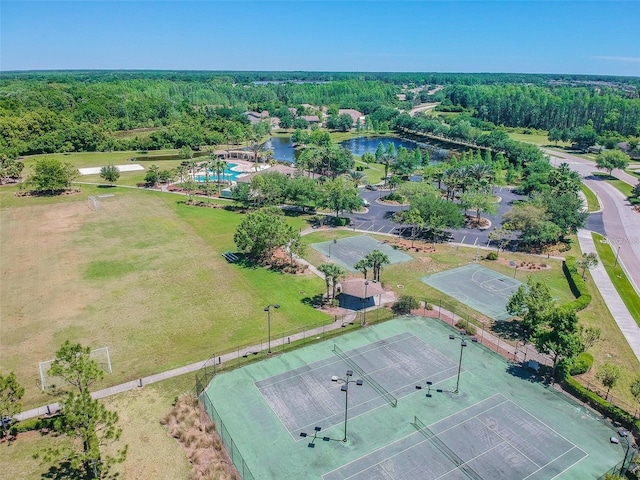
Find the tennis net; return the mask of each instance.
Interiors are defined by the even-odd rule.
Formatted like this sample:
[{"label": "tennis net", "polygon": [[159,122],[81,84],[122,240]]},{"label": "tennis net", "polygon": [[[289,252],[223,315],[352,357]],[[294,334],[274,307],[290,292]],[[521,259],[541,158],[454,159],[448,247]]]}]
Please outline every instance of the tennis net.
[{"label": "tennis net", "polygon": [[393,407],[397,407],[397,398],[395,397],[377,382],[369,375],[354,361],[336,345],[334,344],[333,352],[338,356],[354,370],[358,373],[361,378],[377,392]]},{"label": "tennis net", "polygon": [[443,454],[452,462],[456,465],[456,467],[470,479],[475,480],[485,480],[469,466],[454,452],[432,431],[415,415],[412,425]]}]

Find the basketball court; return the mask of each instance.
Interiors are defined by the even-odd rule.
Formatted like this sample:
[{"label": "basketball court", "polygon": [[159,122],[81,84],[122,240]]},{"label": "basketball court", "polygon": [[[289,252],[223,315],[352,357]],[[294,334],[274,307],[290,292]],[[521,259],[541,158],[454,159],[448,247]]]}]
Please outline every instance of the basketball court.
[{"label": "basketball court", "polygon": [[512,278],[474,263],[430,275],[422,278],[422,282],[433,287],[478,311],[496,320],[508,320],[511,316],[506,309],[509,298],[515,293],[522,283]]}]

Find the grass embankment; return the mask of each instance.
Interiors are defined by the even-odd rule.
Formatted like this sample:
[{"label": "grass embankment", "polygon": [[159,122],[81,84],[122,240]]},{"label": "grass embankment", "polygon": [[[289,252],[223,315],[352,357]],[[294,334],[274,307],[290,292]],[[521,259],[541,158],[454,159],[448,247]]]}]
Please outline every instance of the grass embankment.
[{"label": "grass embankment", "polygon": [[588,212],[596,212],[600,210],[600,205],[597,197],[593,191],[584,184],[581,184],[580,188],[584,195],[586,199]]},{"label": "grass embankment", "polygon": [[605,237],[593,232],[592,235],[596,248],[599,257],[617,291],[637,324],[640,326],[640,297],[629,280],[617,259],[617,256],[610,244],[606,241]]},{"label": "grass embankment", "polygon": [[604,179],[613,186],[617,189],[627,198],[632,196],[633,186],[619,179],[614,176],[607,173],[601,172],[593,172],[593,176],[599,177]]}]

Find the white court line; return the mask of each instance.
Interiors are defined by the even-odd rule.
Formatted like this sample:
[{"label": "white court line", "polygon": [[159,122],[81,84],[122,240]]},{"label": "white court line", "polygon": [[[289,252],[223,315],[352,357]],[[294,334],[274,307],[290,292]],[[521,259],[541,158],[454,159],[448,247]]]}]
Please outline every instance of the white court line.
[{"label": "white court line", "polygon": [[[365,469],[357,472],[355,474],[345,478],[345,480],[359,474],[373,466],[381,464],[381,463],[404,453],[430,440],[426,438],[418,431],[412,433],[376,449],[369,453],[330,471],[325,473],[322,478],[333,472],[341,469],[351,464],[371,456],[375,453],[384,449],[396,443],[403,441],[412,436],[419,435],[422,439],[422,440],[404,449],[389,457],[387,457],[379,462],[373,463]],[[441,422],[477,405],[497,396],[504,398],[504,401],[497,405],[496,406],[509,402],[509,400],[501,394],[498,393],[467,407],[447,416],[436,422],[432,423],[429,427]],[[492,407],[480,413],[484,413],[495,407]],[[470,420],[475,417],[469,417]],[[450,428],[455,428],[456,425]],[[443,431],[448,431],[449,429]]]},{"label": "white court line", "polygon": [[539,468],[539,470],[522,479],[525,480],[538,472],[542,469],[570,452],[576,448],[586,454],[584,456],[560,472],[551,479],[552,480],[556,478],[573,467],[584,459],[588,457],[589,454],[583,450],[579,447],[574,445],[575,446],[566,451],[561,455]]}]

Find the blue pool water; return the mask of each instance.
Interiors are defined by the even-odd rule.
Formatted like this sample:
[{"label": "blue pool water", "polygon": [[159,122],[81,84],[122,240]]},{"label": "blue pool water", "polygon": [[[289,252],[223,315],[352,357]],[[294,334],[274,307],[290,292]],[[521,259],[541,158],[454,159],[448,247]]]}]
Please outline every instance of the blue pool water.
[{"label": "blue pool water", "polygon": [[[227,166],[222,175],[221,181],[236,181],[237,177],[247,172],[240,172],[231,169],[237,165],[233,163],[228,163]],[[218,177],[216,172],[210,171],[209,177],[209,181],[214,182],[218,182]],[[205,175],[196,175],[193,179],[197,182],[205,182]]]}]

